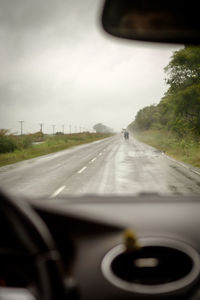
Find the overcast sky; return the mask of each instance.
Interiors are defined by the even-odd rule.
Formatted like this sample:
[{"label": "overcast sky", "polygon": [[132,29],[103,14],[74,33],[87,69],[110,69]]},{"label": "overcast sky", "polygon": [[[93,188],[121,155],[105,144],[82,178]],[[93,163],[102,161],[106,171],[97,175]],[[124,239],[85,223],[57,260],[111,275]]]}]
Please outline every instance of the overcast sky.
[{"label": "overcast sky", "polygon": [[163,69],[168,63],[173,52],[181,47],[175,46],[155,45],[122,40],[108,36],[102,31],[99,21],[99,16],[102,5],[102,0],[0,0],[0,64],[1,68],[0,77],[0,128],[7,128],[13,131],[19,131],[19,120],[24,120],[24,132],[33,132],[39,130],[39,123],[44,123],[44,132],[52,132],[52,124],[56,124],[56,131],[61,131],[63,123],[68,131],[68,124],[79,127],[92,128],[95,124],[100,122],[117,130],[128,125],[134,118],[138,110],[145,106],[159,102],[167,88],[164,81],[165,75]]}]

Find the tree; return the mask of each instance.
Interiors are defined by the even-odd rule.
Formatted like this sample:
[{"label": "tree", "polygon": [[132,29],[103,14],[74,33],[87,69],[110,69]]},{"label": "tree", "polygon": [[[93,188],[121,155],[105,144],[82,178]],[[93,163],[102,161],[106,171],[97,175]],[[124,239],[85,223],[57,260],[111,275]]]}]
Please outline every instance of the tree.
[{"label": "tree", "polygon": [[101,123],[99,123],[95,125],[94,124],[93,129],[98,133],[112,133],[113,131],[113,129]]},{"label": "tree", "polygon": [[133,129],[141,129],[145,130],[150,129],[153,124],[158,124],[160,121],[160,114],[158,109],[156,105],[153,105],[145,107],[144,108],[140,110],[137,114],[133,125]]},{"label": "tree", "polygon": [[171,60],[167,66],[165,67],[165,71],[168,75],[168,79],[166,81],[170,86],[168,93],[170,92],[174,92],[188,86],[192,85],[192,84],[200,82],[200,47],[194,46],[187,46],[182,49],[174,53]]},{"label": "tree", "polygon": [[[167,82],[170,86],[166,96],[167,97],[172,99],[171,111],[173,111],[176,121],[176,131],[179,126],[181,131],[183,127],[192,130],[196,133],[200,134],[200,47],[194,46],[187,46],[182,49],[174,53],[170,62],[165,70],[169,76]],[[174,126],[173,122],[170,123]],[[179,125],[177,128],[177,123]]]},{"label": "tree", "polygon": [[180,137],[188,133],[196,134],[200,135],[200,46],[187,46],[182,49],[175,52],[165,70],[168,76],[167,83],[170,87],[158,105],[145,107],[137,113],[135,120],[131,126],[134,129],[140,129],[144,130],[152,128],[165,128],[174,131]]}]

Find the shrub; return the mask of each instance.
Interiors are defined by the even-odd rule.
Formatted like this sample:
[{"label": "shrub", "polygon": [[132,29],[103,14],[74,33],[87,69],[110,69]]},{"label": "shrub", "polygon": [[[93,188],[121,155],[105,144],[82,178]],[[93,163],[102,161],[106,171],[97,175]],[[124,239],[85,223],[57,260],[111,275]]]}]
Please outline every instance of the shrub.
[{"label": "shrub", "polygon": [[28,136],[27,136],[23,138],[22,141],[22,147],[25,149],[32,147],[32,139]]},{"label": "shrub", "polygon": [[16,151],[14,150],[17,149],[17,144],[16,142],[12,137],[8,136],[0,136],[0,153],[4,153]]}]

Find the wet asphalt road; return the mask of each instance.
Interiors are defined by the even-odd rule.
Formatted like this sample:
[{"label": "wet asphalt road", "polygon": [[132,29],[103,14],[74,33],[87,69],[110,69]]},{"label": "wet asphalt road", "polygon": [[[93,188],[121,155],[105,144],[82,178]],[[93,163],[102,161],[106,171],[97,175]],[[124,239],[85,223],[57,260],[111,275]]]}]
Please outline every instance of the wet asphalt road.
[{"label": "wet asphalt road", "polygon": [[174,194],[200,194],[200,169],[178,162],[168,157],[163,153],[151,147],[137,141],[132,137],[126,142],[122,136],[116,135],[116,136],[88,144],[79,146],[66,150],[0,168],[0,187],[12,194],[18,194],[27,195],[33,197],[38,197],[42,196],[53,199],[59,196],[87,194],[122,194],[135,195],[141,193]]}]

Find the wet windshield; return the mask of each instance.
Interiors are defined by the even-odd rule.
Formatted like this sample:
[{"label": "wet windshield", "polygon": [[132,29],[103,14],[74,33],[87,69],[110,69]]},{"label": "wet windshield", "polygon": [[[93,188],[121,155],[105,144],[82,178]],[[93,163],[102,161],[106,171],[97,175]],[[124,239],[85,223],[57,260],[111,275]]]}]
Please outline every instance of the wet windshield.
[{"label": "wet windshield", "polygon": [[55,198],[60,196],[90,194],[125,194],[136,195],[141,193],[174,194],[200,194],[200,189],[200,125],[199,121],[200,109],[200,48],[180,45],[164,45],[121,40],[107,35],[101,27],[100,18],[103,2],[99,0],[73,1],[58,0],[52,1],[7,0],[0,2],[0,62],[1,66],[0,83],[0,187],[10,193],[39,197]]}]

